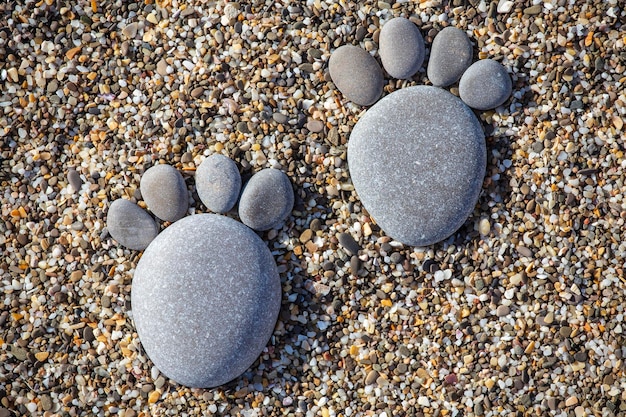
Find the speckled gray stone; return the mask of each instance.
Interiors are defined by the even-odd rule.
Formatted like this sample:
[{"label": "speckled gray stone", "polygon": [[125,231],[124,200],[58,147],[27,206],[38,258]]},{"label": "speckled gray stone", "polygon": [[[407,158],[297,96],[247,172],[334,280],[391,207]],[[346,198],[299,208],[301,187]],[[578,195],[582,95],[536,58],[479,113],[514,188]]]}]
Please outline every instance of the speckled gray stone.
[{"label": "speckled gray stone", "polygon": [[136,250],[144,250],[157,235],[159,231],[157,224],[150,214],[133,202],[123,199],[116,199],[110,206],[107,215],[107,229],[110,235],[119,243],[129,249]]},{"label": "speckled gray stone", "polygon": [[459,85],[459,95],[464,102],[471,107],[478,110],[486,110],[495,108],[502,104],[510,97],[512,90],[512,82],[510,77],[505,68],[499,63],[490,59],[485,59],[476,62],[469,67],[462,76]]},{"label": "speckled gray stone", "polygon": [[384,80],[382,70],[377,61],[367,52],[361,48],[351,45],[343,45],[333,52],[329,60],[329,73],[334,84],[345,97],[356,104],[367,106],[372,104],[380,98],[383,90]]},{"label": "speckled gray stone", "polygon": [[383,67],[390,76],[401,79],[409,79],[417,72],[422,65],[424,60],[425,52],[424,40],[418,28],[414,23],[407,19],[402,17],[396,17],[385,23],[380,32],[379,43],[379,54]]},{"label": "speckled gray stone", "polygon": [[361,118],[354,128],[348,143],[348,162],[351,177],[357,193],[365,207],[385,233],[406,245],[425,246],[444,240],[459,229],[473,210],[479,196],[486,167],[486,145],[481,125],[471,110],[457,98],[443,89],[429,86],[415,86],[396,91],[382,99]]},{"label": "speckled gray stone", "polygon": [[449,26],[440,31],[435,37],[432,44],[427,70],[427,74],[429,79],[434,86],[445,87],[450,85],[458,81],[464,72],[472,64],[472,46],[467,34],[463,31],[455,27]]},{"label": "speckled gray stone", "polygon": [[74,168],[70,168],[67,173],[67,178],[73,192],[77,192],[80,191],[82,185],[82,181],[80,175]]},{"label": "speckled gray stone", "polygon": [[263,231],[279,227],[284,221],[292,210],[294,202],[294,195],[292,186],[290,181],[286,174],[279,170],[268,168],[260,171],[253,175],[244,188],[240,199],[238,211],[241,221],[254,230]]},{"label": "speckled gray stone", "polygon": [[232,209],[238,199],[241,186],[241,177],[236,165],[230,158],[220,154],[213,154],[204,160],[197,169],[195,175],[195,179],[198,195],[207,208],[212,211],[218,213],[225,213]]},{"label": "speckled gray stone", "polygon": [[264,242],[250,229],[235,220],[216,214],[199,214],[184,218],[164,230],[147,248],[137,266],[132,283],[131,296],[132,314],[140,341],[148,356],[160,371],[168,377],[185,386],[204,388],[219,386],[239,376],[253,364],[266,345],[274,329],[281,303],[280,280],[273,257]]},{"label": "speckled gray stone", "polygon": [[143,175],[140,182],[140,189],[142,197],[149,208],[155,216],[162,220],[173,222],[181,218],[186,214],[188,207],[188,195],[186,186],[183,178],[180,172],[170,165],[162,164],[149,168]]}]

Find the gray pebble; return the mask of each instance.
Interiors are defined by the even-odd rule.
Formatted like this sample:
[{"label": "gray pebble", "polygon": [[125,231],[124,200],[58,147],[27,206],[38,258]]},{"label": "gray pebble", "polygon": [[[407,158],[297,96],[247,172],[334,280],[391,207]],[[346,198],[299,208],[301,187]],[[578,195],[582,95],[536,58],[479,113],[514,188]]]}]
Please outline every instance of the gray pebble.
[{"label": "gray pebble", "polygon": [[185,386],[204,388],[219,386],[239,376],[254,363],[266,345],[274,329],[281,303],[281,285],[275,262],[265,243],[251,230],[235,220],[217,214],[199,214],[184,218],[169,227],[155,239],[139,261],[133,279],[131,294],[132,312],[139,339],[149,358],[164,375]]},{"label": "gray pebble", "polygon": [[143,174],[140,183],[141,194],[149,209],[160,219],[167,221],[173,222],[181,218],[186,214],[188,207],[188,195],[186,186],[183,178],[179,171],[169,165],[164,164],[151,167]]},{"label": "gray pebble", "polygon": [[107,215],[107,229],[112,238],[122,245],[133,250],[144,250],[157,235],[159,232],[158,225],[149,213],[131,201],[119,198],[110,205]]},{"label": "gray pebble", "polygon": [[67,178],[69,183],[71,187],[74,192],[79,192],[81,188],[82,184],[82,179],[81,181],[80,175],[74,168],[70,168],[67,173]]},{"label": "gray pebble", "polygon": [[510,97],[512,90],[512,82],[510,77],[505,68],[499,63],[490,59],[485,59],[476,62],[469,67],[462,76],[459,85],[459,93],[462,100],[469,106],[478,110],[486,110],[495,108],[503,104]]},{"label": "gray pebble", "polygon": [[499,305],[496,311],[496,315],[499,317],[503,317],[509,314],[510,310],[508,306],[504,305]]},{"label": "gray pebble", "polygon": [[288,122],[288,117],[285,115],[281,113],[273,113],[272,117],[274,121],[278,122],[276,123],[284,124]]},{"label": "gray pebble", "polygon": [[439,87],[446,87],[458,81],[465,70],[471,65],[472,59],[472,47],[469,38],[465,32],[455,27],[450,26],[445,28],[437,34],[433,41],[427,69],[427,75],[432,84]]},{"label": "gray pebble", "polygon": [[358,256],[354,255],[353,255],[350,260],[350,266],[352,275],[357,276],[359,275],[359,271],[361,268],[362,263]]},{"label": "gray pebble", "polygon": [[348,233],[343,232],[338,234],[337,238],[341,246],[351,255],[357,255],[360,249],[359,245],[353,237]]},{"label": "gray pebble", "polygon": [[383,67],[390,76],[401,79],[410,79],[419,69],[423,63],[425,52],[424,40],[418,28],[414,23],[407,19],[402,17],[397,17],[388,21],[382,28],[380,32],[379,43],[379,53]]},{"label": "gray pebble", "polygon": [[239,206],[239,216],[242,222],[249,227],[255,230],[262,231],[279,227],[288,216],[293,208],[294,202],[294,195],[292,186],[290,181],[286,174],[279,170],[268,168],[260,171],[253,175],[242,191]]},{"label": "gray pebble", "polygon": [[367,52],[359,47],[348,45],[344,45],[335,50],[331,55],[329,62],[329,70],[332,81],[342,94],[349,100],[360,105],[367,106],[372,104],[379,99],[382,93],[384,82],[382,70],[376,60]]},{"label": "gray pebble", "polygon": [[212,211],[218,213],[224,213],[230,211],[235,204],[238,198],[242,183],[240,174],[236,165],[230,158],[220,154],[213,154],[204,160],[200,165],[196,171],[195,178],[198,195],[207,208]]},{"label": "gray pebble", "polygon": [[355,189],[364,206],[386,234],[406,245],[426,246],[443,240],[458,230],[473,211],[481,189],[486,165],[486,147],[482,127],[472,111],[457,98],[443,89],[429,86],[416,86],[398,90],[385,97],[368,111],[357,123],[348,142],[348,164]]}]

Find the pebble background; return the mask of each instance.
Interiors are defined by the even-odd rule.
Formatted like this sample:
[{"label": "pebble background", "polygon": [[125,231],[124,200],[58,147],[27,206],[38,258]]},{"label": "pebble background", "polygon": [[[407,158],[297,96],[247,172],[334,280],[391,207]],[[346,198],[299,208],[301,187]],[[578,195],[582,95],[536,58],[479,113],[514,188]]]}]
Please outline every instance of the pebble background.
[{"label": "pebble background", "polygon": [[[470,0],[403,2],[250,1],[246,3],[151,1],[136,3],[81,1],[69,6],[50,0],[0,2],[0,73],[1,213],[0,230],[2,305],[0,312],[0,415],[125,416],[208,415],[378,416],[407,415],[623,415],[626,410],[624,315],[626,228],[624,133],[626,65],[623,2]],[[260,360],[238,380],[212,390],[185,389],[163,377],[145,357],[131,321],[130,288],[139,253],[118,247],[104,230],[107,206],[121,196],[144,205],[137,190],[142,172],[157,162],[171,164],[184,173],[192,198],[190,212],[205,211],[193,188],[193,171],[205,157],[217,151],[235,159],[245,178],[263,167],[283,168],[297,193],[294,213],[282,230],[263,233],[281,272],[283,302],[276,330]],[[422,31],[428,49],[439,29],[451,24],[468,31],[477,57],[500,60],[513,77],[513,96],[504,109],[479,113],[487,134],[487,172],[482,196],[471,220],[449,241],[418,251],[382,236],[356,199],[346,168],[346,141],[363,108],[347,102],[328,80],[327,63],[331,51],[343,44],[357,44],[374,53],[382,23],[400,14],[411,18]],[[427,81],[422,68],[414,81],[387,80],[385,92]]]}]

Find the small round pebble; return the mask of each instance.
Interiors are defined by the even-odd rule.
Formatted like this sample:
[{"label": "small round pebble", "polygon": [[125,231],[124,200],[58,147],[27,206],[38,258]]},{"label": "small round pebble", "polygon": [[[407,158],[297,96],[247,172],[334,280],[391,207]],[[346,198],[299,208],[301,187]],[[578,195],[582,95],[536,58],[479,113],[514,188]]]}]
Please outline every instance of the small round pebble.
[{"label": "small round pebble", "polygon": [[348,142],[348,163],[351,177],[356,191],[364,206],[387,235],[407,245],[416,246],[430,245],[445,239],[458,230],[474,209],[482,186],[486,164],[486,147],[482,127],[473,112],[455,96],[440,88],[429,86],[415,86],[396,91],[384,98],[371,108],[357,123]]},{"label": "small round pebble", "polygon": [[149,213],[131,201],[119,198],[110,205],[107,215],[107,228],[110,235],[118,242],[129,249],[136,250],[144,250],[157,235],[159,231],[157,224]]},{"label": "small round pebble", "polygon": [[244,224],[257,231],[263,231],[279,227],[292,210],[294,203],[294,192],[290,181],[286,174],[279,170],[268,168],[260,171],[253,175],[244,188],[239,203],[239,217]]},{"label": "small round pebble", "polygon": [[148,356],[161,372],[178,383],[190,387],[207,388],[221,385],[239,376],[254,363],[266,345],[274,329],[281,303],[281,285],[275,262],[265,243],[250,229],[230,218],[215,214],[199,214],[184,218],[164,230],[145,251],[137,266],[132,282],[131,299],[133,317],[140,341]]},{"label": "small round pebble", "polygon": [[427,74],[429,79],[434,86],[445,87],[450,85],[458,81],[466,69],[471,65],[472,59],[472,48],[470,40],[465,32],[455,27],[449,26],[440,31],[435,37],[432,44],[431,51],[427,68]]},{"label": "small round pebble", "polygon": [[80,177],[80,174],[73,168],[72,168],[68,170],[67,175],[68,181],[73,191],[76,192],[80,191],[82,185],[82,181]]},{"label": "small round pebble", "polygon": [[505,68],[499,63],[490,59],[485,59],[476,62],[469,67],[462,76],[459,83],[459,93],[462,100],[469,106],[478,110],[486,110],[496,108],[505,102],[510,97],[512,90],[512,82],[510,77]]},{"label": "small round pebble", "polygon": [[241,176],[234,161],[224,155],[218,154],[213,154],[204,160],[196,170],[195,179],[198,195],[201,200],[208,209],[216,213],[225,213],[231,210],[235,204],[239,195],[241,187]]},{"label": "small round pebble", "polygon": [[150,210],[161,220],[173,222],[181,218],[186,214],[188,207],[188,198],[187,189],[183,178],[180,172],[170,165],[163,164],[150,167],[143,175],[140,182],[140,189],[142,197]]},{"label": "small round pebble", "polygon": [[357,104],[365,106],[371,105],[379,99],[383,90],[384,80],[382,70],[376,60],[367,52],[361,48],[351,45],[343,45],[333,52],[329,60],[329,70],[332,81],[342,94],[349,100]]},{"label": "small round pebble", "polygon": [[383,67],[391,77],[402,79],[407,79],[412,77],[419,69],[422,65],[424,60],[425,52],[424,40],[418,28],[414,23],[407,19],[402,17],[396,17],[387,22],[382,28],[380,32],[379,45],[379,53]]}]

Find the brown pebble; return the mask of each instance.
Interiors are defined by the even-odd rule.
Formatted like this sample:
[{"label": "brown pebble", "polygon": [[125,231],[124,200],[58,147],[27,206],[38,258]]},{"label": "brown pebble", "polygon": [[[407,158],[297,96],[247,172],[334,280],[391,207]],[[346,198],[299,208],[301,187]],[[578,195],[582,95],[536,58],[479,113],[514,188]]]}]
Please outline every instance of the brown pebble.
[{"label": "brown pebble", "polygon": [[314,232],[320,231],[322,227],[320,219],[316,218],[312,220],[310,224],[310,229]]},{"label": "brown pebble", "polygon": [[300,242],[304,244],[305,243],[312,239],[313,231],[310,229],[305,229],[307,230],[303,231],[299,238]]},{"label": "brown pebble", "polygon": [[371,370],[367,375],[365,379],[365,385],[370,385],[375,383],[378,378],[379,374],[378,371],[374,370]]},{"label": "brown pebble", "polygon": [[353,255],[350,260],[350,266],[352,275],[357,276],[358,276],[359,270],[361,269],[362,263],[358,256],[354,255]]}]

